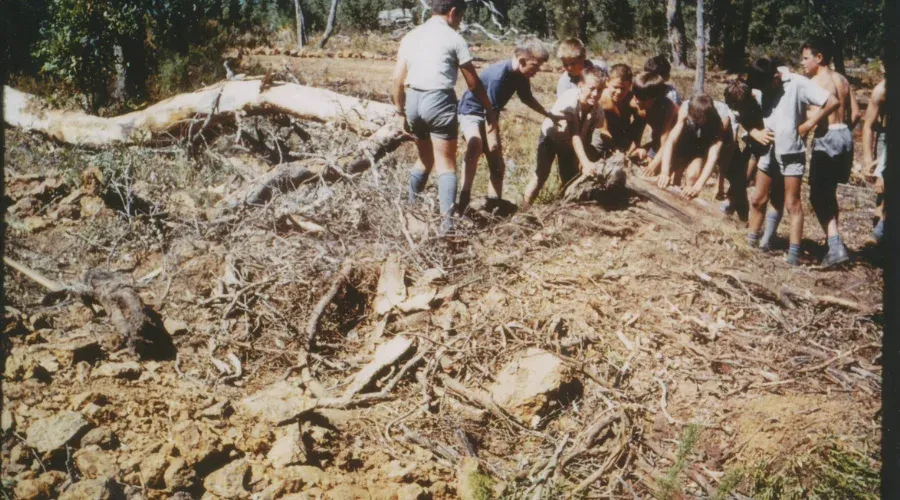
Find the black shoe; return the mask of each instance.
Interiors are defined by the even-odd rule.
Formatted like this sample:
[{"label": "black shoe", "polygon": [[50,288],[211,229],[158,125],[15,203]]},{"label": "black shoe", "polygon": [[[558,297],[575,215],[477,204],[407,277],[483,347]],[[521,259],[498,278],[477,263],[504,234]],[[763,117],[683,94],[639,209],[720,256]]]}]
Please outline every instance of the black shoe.
[{"label": "black shoe", "polygon": [[823,268],[827,268],[842,264],[850,260],[848,253],[845,246],[843,244],[829,249],[824,258],[821,264]]}]

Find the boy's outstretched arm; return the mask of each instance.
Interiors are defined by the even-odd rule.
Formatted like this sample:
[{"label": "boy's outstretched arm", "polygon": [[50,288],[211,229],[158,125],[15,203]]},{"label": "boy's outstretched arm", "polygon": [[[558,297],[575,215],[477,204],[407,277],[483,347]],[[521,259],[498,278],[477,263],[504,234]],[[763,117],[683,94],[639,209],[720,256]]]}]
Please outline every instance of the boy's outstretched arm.
[{"label": "boy's outstretched arm", "polygon": [[662,146],[662,151],[657,155],[662,157],[661,162],[661,171],[656,184],[661,188],[667,187],[670,183],[672,161],[674,157],[674,146],[677,142],[682,134],[684,121],[687,115],[687,108],[685,105],[679,112],[677,122],[667,137]]},{"label": "boy's outstretched arm", "polygon": [[850,104],[850,108],[851,112],[850,121],[851,122],[849,126],[851,130],[855,128],[862,116],[862,114],[856,97],[852,87],[848,83],[848,88]]},{"label": "boy's outstretched arm", "polygon": [[680,111],[680,107],[678,112],[674,113],[666,119],[663,125],[663,129],[660,135],[660,139],[659,143],[660,151],[657,151],[654,157],[644,170],[645,175],[653,176],[658,174],[662,163],[662,149],[667,142],[669,136],[672,132],[678,122],[678,118]]},{"label": "boy's outstretched arm", "polygon": [[533,95],[524,98],[520,97],[521,102],[531,109],[543,116],[550,119],[555,122],[565,119],[565,116],[553,114],[552,112],[547,111]]},{"label": "boy's outstretched arm", "polygon": [[806,137],[809,132],[822,120],[838,108],[840,103],[834,95],[829,95],[828,99],[824,106],[813,112],[807,120],[798,127],[798,132],[801,137]]},{"label": "boy's outstretched arm", "polygon": [[407,128],[405,117],[405,81],[408,70],[406,60],[399,57],[392,76],[392,96],[395,107],[395,112],[403,122],[403,129]]},{"label": "boy's outstretched arm", "polygon": [[705,185],[718,161],[718,159],[723,142],[721,136],[716,142],[712,144],[707,154],[706,162],[700,175],[693,186],[687,186],[684,191],[684,198],[691,199],[699,195]]}]

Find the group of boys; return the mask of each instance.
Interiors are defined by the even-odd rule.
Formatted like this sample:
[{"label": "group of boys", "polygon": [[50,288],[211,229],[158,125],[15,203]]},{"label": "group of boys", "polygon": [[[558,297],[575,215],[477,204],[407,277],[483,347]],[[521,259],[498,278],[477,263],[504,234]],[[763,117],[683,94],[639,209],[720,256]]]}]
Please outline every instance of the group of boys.
[{"label": "group of boys", "polygon": [[[401,43],[392,85],[398,120],[415,137],[419,158],[409,175],[409,203],[414,203],[435,169],[443,230],[450,230],[454,213],[463,213],[470,202],[472,186],[480,156],[485,155],[490,174],[486,209],[501,200],[505,170],[499,128],[499,115],[515,93],[525,105],[545,117],[540,129],[535,170],[523,196],[526,208],[536,200],[556,159],[561,186],[581,174],[601,173],[605,158],[618,151],[637,162],[645,162],[644,174],[657,177],[660,188],[684,185],[681,192],[685,198],[697,197],[718,166],[719,170],[719,197],[728,198],[722,209],[749,221],[748,245],[769,251],[784,210],[790,215],[790,243],[786,262],[798,265],[804,220],[799,191],[806,164],[804,137],[812,130],[815,136],[810,175],[810,198],[813,209],[828,238],[828,250],[822,264],[827,267],[845,262],[849,257],[838,231],[837,185],[848,180],[853,155],[851,131],[859,119],[859,110],[846,78],[829,68],[830,57],[824,45],[808,43],[802,49],[803,67],[809,78],[792,73],[768,59],[759,59],[750,66],[746,80],[730,80],[722,103],[703,93],[684,101],[668,81],[671,68],[664,56],[651,57],[636,77],[628,65],[587,59],[584,43],[574,37],[561,41],[557,53],[564,69],[557,86],[556,103],[548,110],[532,95],[530,80],[550,58],[547,49],[534,38],[518,43],[511,59],[490,65],[477,75],[465,40],[457,32],[467,5],[464,0],[433,0],[431,19],[408,34]],[[874,136],[887,122],[877,110],[877,87],[865,121],[866,168],[875,167]],[[458,127],[466,143],[462,189],[457,200],[456,158]],[[454,88],[460,71],[469,87],[457,104]],[[883,235],[883,221],[872,234],[875,241]],[[753,197],[748,201],[747,187],[755,181]],[[641,143],[649,126],[650,142]],[[883,165],[883,150],[877,153]]]}]

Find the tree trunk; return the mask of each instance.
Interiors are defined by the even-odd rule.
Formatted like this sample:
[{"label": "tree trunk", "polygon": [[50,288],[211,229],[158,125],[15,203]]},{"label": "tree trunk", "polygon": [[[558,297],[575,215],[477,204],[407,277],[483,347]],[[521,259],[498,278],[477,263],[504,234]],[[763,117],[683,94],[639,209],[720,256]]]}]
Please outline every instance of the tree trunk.
[{"label": "tree trunk", "polygon": [[686,41],[685,28],[682,16],[682,0],[666,0],[666,9],[668,40],[671,46],[672,54],[672,62],[673,66],[681,68],[685,67],[686,59]]},{"label": "tree trunk", "polygon": [[[331,4],[330,11],[327,23],[325,32],[322,38],[318,44],[318,48],[324,48],[324,47],[328,40],[332,35],[335,27],[336,17],[336,13],[338,5],[339,0],[331,0]],[[372,13],[376,15],[378,13]]]},{"label": "tree trunk", "polygon": [[301,48],[305,46],[308,42],[307,35],[305,28],[305,22],[302,8],[300,0],[294,0],[296,19],[297,45]]},{"label": "tree trunk", "polygon": [[275,82],[265,87],[261,78],[247,80],[222,82],[191,93],[177,95],[141,110],[115,117],[104,118],[77,111],[54,110],[39,97],[16,90],[8,86],[4,87],[4,120],[8,125],[43,134],[63,143],[89,147],[103,147],[113,145],[141,144],[149,142],[170,143],[179,136],[193,137],[212,124],[235,121],[235,114],[247,115],[286,114],[303,119],[326,122],[336,121],[359,133],[371,133],[380,130],[393,114],[395,108],[391,105],[358,99],[326,90],[289,83]]},{"label": "tree trunk", "polygon": [[845,75],[846,71],[844,53],[845,44],[844,41],[844,37],[842,33],[838,33],[834,36],[833,51],[833,61],[834,67],[837,72]]},{"label": "tree trunk", "polygon": [[704,17],[704,0],[697,0],[697,9],[696,14],[697,18],[696,61],[696,72],[694,90],[694,95],[704,93],[704,86],[706,73],[707,45],[706,41],[707,33]]}]

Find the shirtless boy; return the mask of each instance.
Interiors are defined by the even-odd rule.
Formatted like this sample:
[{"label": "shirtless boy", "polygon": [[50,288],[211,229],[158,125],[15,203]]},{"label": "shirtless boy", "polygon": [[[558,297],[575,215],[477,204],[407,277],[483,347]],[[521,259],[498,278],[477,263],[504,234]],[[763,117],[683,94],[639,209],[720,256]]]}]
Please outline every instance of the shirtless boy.
[{"label": "shirtless boy", "polygon": [[633,74],[631,68],[624,64],[616,64],[610,68],[608,80],[600,98],[600,103],[605,115],[605,123],[601,130],[602,142],[600,154],[604,157],[616,150],[629,155],[634,151],[641,137],[637,135],[643,133],[643,122],[639,127],[632,124],[635,112],[631,105]]},{"label": "shirtless boy", "polygon": [[[665,81],[660,75],[650,72],[643,72],[634,79],[632,90],[632,99],[630,104],[634,111],[635,118],[632,124],[634,131],[634,137],[642,136],[644,131],[644,125],[648,125],[651,130],[651,143],[645,147],[639,147],[632,151],[631,156],[637,159],[644,159],[649,157],[649,151],[660,151],[677,121],[679,110],[678,106],[666,96],[667,88]],[[656,175],[659,171],[662,159],[661,155],[655,154],[645,170],[645,175]]]},{"label": "shirtless boy", "polygon": [[[810,200],[817,218],[826,234],[828,250],[822,262],[823,268],[837,265],[849,260],[848,252],[840,236],[838,224],[839,209],[837,199],[837,184],[848,182],[853,161],[853,143],[852,130],[860,119],[860,112],[856,99],[846,78],[829,67],[831,56],[826,44],[818,42],[806,42],[801,49],[803,70],[811,81],[827,91],[839,101],[839,107],[824,120],[820,121],[814,131],[814,145],[810,165]],[[811,105],[807,113],[812,116],[819,108]]]},{"label": "shirtless boy", "polygon": [[879,219],[872,233],[865,243],[872,245],[880,244],[884,235],[885,206],[884,201],[884,172],[886,165],[886,155],[887,151],[886,138],[887,121],[886,92],[886,83],[884,79],[873,89],[864,119],[863,132],[863,169],[870,181],[874,179],[877,198],[876,215]]}]

